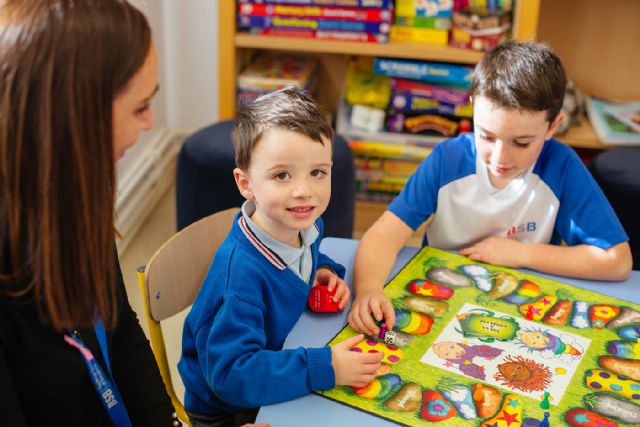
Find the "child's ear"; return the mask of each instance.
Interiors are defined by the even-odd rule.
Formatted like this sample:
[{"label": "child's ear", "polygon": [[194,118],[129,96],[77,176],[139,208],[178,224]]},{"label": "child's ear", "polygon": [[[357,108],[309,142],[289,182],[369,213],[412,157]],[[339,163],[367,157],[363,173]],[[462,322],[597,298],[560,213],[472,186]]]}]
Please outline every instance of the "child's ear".
[{"label": "child's ear", "polygon": [[553,137],[561,123],[566,119],[566,114],[562,111],[561,110],[550,125],[546,135],[545,136],[545,140],[547,140]]},{"label": "child's ear", "polygon": [[251,188],[250,181],[248,176],[246,172],[239,168],[235,168],[233,171],[234,178],[239,191],[244,198],[248,200],[253,200],[254,198]]}]

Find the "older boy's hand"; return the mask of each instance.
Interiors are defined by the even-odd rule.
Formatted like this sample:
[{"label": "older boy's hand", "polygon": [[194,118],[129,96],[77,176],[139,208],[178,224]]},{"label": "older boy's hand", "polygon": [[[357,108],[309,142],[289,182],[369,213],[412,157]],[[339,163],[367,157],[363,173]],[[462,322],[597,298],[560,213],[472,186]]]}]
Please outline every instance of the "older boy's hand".
[{"label": "older boy's hand", "polygon": [[331,270],[327,268],[319,267],[314,280],[313,286],[322,285],[326,285],[329,292],[331,294],[335,288],[335,293],[332,298],[334,302],[338,303],[338,306],[341,311],[349,303],[351,292],[345,282]]},{"label": "older boy's hand", "polygon": [[375,374],[380,365],[383,353],[379,352],[375,353],[364,353],[351,351],[352,348],[364,339],[364,336],[361,334],[356,336],[349,338],[335,345],[331,348],[332,358],[332,364],[335,375],[335,381],[336,385],[344,385],[358,387],[365,386],[375,378]]},{"label": "older boy's hand", "polygon": [[488,237],[467,248],[461,249],[459,253],[468,257],[473,260],[498,265],[515,268],[522,267],[524,263],[522,262],[523,248],[524,243],[514,239],[498,237]]},{"label": "older boy's hand", "polygon": [[395,323],[395,313],[392,305],[390,301],[381,290],[372,292],[358,294],[355,298],[350,312],[348,318],[350,326],[357,331],[370,335],[377,335],[379,331],[379,327],[375,324],[374,317],[377,322],[384,321],[388,330],[392,329]]}]

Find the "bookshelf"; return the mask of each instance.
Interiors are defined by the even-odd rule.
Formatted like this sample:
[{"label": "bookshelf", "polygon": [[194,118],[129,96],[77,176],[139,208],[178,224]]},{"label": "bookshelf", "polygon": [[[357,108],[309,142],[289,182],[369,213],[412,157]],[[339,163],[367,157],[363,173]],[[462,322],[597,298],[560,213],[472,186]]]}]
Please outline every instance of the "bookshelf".
[{"label": "bookshelf", "polygon": [[[251,35],[237,32],[235,15],[236,11],[235,1],[223,0],[218,2],[219,14],[219,108],[220,120],[232,118],[235,113],[236,76],[248,62],[252,54],[258,50],[285,51],[317,56],[320,61],[320,84],[323,89],[317,98],[325,109],[334,115],[347,69],[347,63],[350,57],[370,58],[381,56],[471,64],[475,64],[483,55],[478,52],[456,48],[418,44],[392,42],[385,44],[361,43]],[[636,0],[617,0],[624,5],[605,4],[598,0],[570,0],[559,2],[552,0],[516,0],[513,19],[513,36],[518,40],[537,40],[546,41],[555,49],[557,44],[565,49],[559,53],[564,62],[567,55],[569,75],[574,76],[571,70],[583,66],[583,53],[564,42],[572,26],[583,26],[571,18],[574,10],[581,9],[580,18],[590,23],[603,13],[611,15],[605,9],[614,10],[615,18],[631,21],[639,14],[624,14],[631,4],[633,10],[640,11]],[[599,142],[588,120],[583,119],[580,126],[571,128],[569,132],[558,139],[575,148],[591,151],[600,150],[608,147]],[[385,209],[383,204],[356,202],[355,235],[367,228]],[[597,41],[602,36],[596,35],[594,39],[598,49],[605,49],[602,43]],[[630,43],[638,42],[638,31],[635,24],[627,29],[635,28],[636,37]],[[601,22],[600,27],[612,27]],[[638,66],[628,70],[638,70]],[[576,79],[581,88],[581,80]],[[582,29],[579,33],[584,37]]]},{"label": "bookshelf", "polygon": [[328,53],[348,55],[397,57],[399,52],[403,52],[402,57],[407,59],[430,60],[446,62],[467,63],[476,63],[482,57],[482,53],[465,49],[453,48],[442,46],[419,45],[418,49],[415,44],[394,42],[382,44],[350,42],[342,42],[297,38],[290,38],[267,36],[256,36],[238,32],[235,36],[235,46],[239,48],[266,49],[270,50],[323,53]]}]

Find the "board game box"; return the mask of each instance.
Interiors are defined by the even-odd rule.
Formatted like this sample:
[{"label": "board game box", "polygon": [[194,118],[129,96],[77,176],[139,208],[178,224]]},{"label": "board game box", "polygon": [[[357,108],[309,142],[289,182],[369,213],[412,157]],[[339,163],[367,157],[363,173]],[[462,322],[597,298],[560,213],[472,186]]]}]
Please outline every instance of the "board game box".
[{"label": "board game box", "polygon": [[[574,426],[591,427],[640,426],[640,306],[524,272],[474,262],[465,257],[425,246],[384,288],[395,308],[396,324],[391,331],[382,323],[380,335],[363,340],[352,351],[384,353],[383,362],[374,381],[361,388],[338,386],[319,395],[403,425],[426,426],[436,422],[438,426],[523,427]],[[347,325],[330,341],[331,345],[358,334]]]}]

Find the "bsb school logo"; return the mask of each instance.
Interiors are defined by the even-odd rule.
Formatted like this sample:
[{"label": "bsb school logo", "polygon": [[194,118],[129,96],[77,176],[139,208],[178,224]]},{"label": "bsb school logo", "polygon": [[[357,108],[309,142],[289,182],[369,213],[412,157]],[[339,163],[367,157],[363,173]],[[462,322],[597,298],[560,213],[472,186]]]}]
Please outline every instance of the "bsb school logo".
[{"label": "bsb school logo", "polygon": [[536,230],[536,221],[531,221],[533,222],[529,222],[515,226],[511,226],[507,231],[507,236],[510,237],[518,233],[528,232],[532,232]]}]

